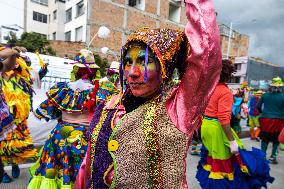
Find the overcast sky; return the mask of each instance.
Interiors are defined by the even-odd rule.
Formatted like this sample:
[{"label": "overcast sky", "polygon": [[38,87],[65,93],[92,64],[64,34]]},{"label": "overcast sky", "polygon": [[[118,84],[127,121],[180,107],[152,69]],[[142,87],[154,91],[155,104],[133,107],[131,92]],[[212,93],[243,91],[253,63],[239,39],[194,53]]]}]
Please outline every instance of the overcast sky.
[{"label": "overcast sky", "polygon": [[217,20],[221,22],[226,24],[229,26],[231,21],[233,24],[233,29],[241,33],[249,35],[250,41],[249,56],[255,56],[260,57],[268,61],[284,66],[284,0],[213,0],[215,5],[216,10],[218,14]]},{"label": "overcast sky", "polygon": [[[215,5],[216,10],[218,13],[218,21],[228,25],[232,22],[233,24],[233,29],[239,32],[250,36],[250,41],[249,56],[257,56],[274,63],[284,66],[284,0],[213,0]],[[23,26],[23,4],[24,0],[0,0],[0,25],[19,24],[17,25]]]}]

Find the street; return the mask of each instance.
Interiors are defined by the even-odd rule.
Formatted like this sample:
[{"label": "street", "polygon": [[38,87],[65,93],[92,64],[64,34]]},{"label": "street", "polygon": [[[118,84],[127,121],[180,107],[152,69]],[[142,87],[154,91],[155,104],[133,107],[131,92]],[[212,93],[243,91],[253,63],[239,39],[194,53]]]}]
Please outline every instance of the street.
[{"label": "street", "polygon": [[[269,189],[283,189],[284,183],[284,171],[283,173],[284,167],[284,153],[283,151],[279,151],[278,161],[278,165],[271,165],[271,175],[276,178],[275,179],[274,183],[268,186]],[[32,165],[30,164],[25,164],[20,166],[21,168],[21,174],[19,178],[14,180],[12,183],[8,184],[0,184],[0,189],[26,189],[29,179],[28,167]],[[195,178],[196,168],[199,158],[200,157],[188,155],[187,176],[188,183],[189,187],[189,189],[200,189],[200,188],[199,184]],[[251,149],[251,147],[260,147],[260,142],[252,141],[246,138],[242,140],[244,143],[247,149]],[[11,167],[6,167],[5,169],[7,170],[10,175],[10,173]],[[268,150],[268,154],[270,154],[271,150],[271,143]]]}]

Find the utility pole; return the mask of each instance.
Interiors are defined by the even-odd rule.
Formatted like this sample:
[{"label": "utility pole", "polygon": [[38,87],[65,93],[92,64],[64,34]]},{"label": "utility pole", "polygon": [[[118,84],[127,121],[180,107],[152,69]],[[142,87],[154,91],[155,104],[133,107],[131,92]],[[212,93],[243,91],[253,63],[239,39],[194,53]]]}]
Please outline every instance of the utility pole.
[{"label": "utility pole", "polygon": [[226,58],[229,59],[230,47],[231,43],[232,31],[232,21],[230,24],[229,38],[228,43],[227,54]]}]

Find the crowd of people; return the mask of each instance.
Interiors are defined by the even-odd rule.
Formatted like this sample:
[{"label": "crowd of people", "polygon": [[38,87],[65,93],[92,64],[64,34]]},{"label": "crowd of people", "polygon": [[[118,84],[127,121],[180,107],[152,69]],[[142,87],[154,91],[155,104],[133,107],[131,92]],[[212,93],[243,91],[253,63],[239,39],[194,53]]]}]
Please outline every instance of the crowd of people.
[{"label": "crowd of people", "polygon": [[[0,154],[1,158],[0,175],[3,183],[8,183],[12,181],[11,177],[4,171],[2,163],[12,165],[12,177],[17,178],[20,174],[19,164],[29,159],[38,161],[30,168],[31,178],[27,189],[64,189],[153,188],[188,188],[186,177],[187,155],[192,139],[202,142],[200,154],[196,149],[192,154],[201,156],[196,171],[196,177],[203,189],[259,189],[273,182],[274,178],[270,176],[269,162],[265,159],[268,143],[273,142],[273,147],[270,162],[277,163],[277,155],[280,142],[283,143],[284,109],[283,81],[279,78],[273,78],[268,92],[257,91],[248,93],[245,85],[233,95],[227,84],[235,70],[231,60],[222,60],[220,45],[220,36],[212,0],[185,0],[185,10],[188,21],[184,31],[169,29],[156,29],[142,28],[130,34],[125,44],[121,49],[120,63],[114,62],[107,71],[107,76],[102,78],[93,54],[90,50],[82,49],[75,59],[70,81],[57,83],[47,91],[47,99],[36,108],[32,108],[33,81],[27,59],[22,55],[26,49],[18,47],[0,49],[0,85],[0,124]],[[32,109],[36,117],[47,121],[56,119],[58,123],[47,136],[44,146],[38,152],[33,145],[28,128],[27,118]],[[251,151],[246,148],[238,136],[241,131],[240,119],[248,116],[251,140],[261,140],[261,150],[255,148]],[[47,65],[42,64],[41,79],[47,72]]]}]

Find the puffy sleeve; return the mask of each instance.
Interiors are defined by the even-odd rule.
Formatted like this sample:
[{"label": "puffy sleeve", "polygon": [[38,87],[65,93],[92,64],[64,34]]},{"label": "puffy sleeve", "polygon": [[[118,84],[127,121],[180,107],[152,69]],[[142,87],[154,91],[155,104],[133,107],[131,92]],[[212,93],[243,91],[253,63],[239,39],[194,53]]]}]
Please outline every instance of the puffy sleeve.
[{"label": "puffy sleeve", "polygon": [[34,112],[35,116],[40,119],[45,119],[47,121],[55,119],[59,119],[61,116],[62,115],[60,110],[54,105],[50,99],[46,99],[48,100],[43,101],[39,106]]},{"label": "puffy sleeve", "polygon": [[204,111],[211,95],[213,92],[215,87],[219,80],[219,76],[221,71],[222,60],[220,45],[220,37],[219,30],[217,25],[215,12],[212,0],[185,0],[186,15],[188,20],[185,30],[189,43],[191,47],[191,51],[186,60],[187,67],[184,75],[178,87],[173,90],[170,97],[166,103],[166,108],[171,119],[178,129],[188,135],[191,136],[193,132],[201,122],[201,115]]}]

